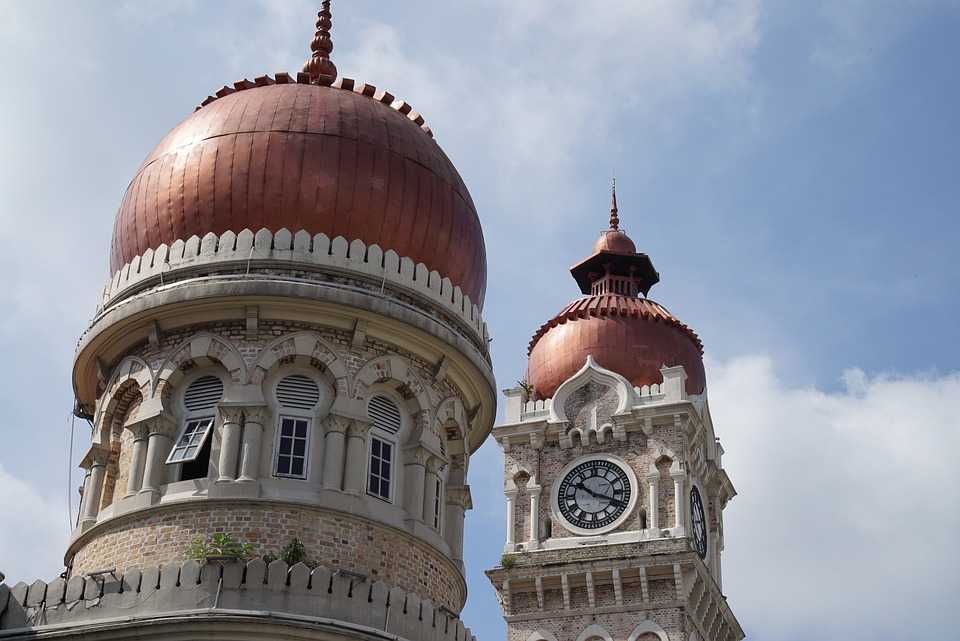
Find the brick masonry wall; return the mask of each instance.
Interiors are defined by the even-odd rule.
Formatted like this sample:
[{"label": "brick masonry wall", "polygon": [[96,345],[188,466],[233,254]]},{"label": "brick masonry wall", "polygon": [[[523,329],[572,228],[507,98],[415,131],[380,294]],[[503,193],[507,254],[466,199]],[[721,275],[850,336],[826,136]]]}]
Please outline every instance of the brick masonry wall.
[{"label": "brick masonry wall", "polygon": [[449,560],[429,546],[392,528],[342,514],[316,509],[256,504],[248,501],[233,501],[228,505],[192,504],[179,509],[165,508],[154,510],[141,518],[123,519],[107,524],[90,542],[79,549],[75,557],[73,571],[75,575],[107,567],[115,567],[119,570],[139,569],[183,561],[193,538],[217,532],[227,532],[253,545],[255,555],[275,554],[294,537],[303,541],[308,559],[332,569],[347,569],[419,594],[456,612],[462,608],[466,596],[460,573]]},{"label": "brick masonry wall", "polygon": [[[683,610],[679,608],[660,608],[644,612],[610,613],[564,616],[554,616],[538,621],[513,621],[508,626],[507,641],[526,641],[534,632],[545,631],[554,635],[558,641],[575,641],[586,628],[593,624],[600,625],[609,633],[614,641],[626,641],[637,626],[645,618],[650,619],[663,628],[667,633],[669,641],[687,641],[690,633],[685,631]],[[650,641],[660,641],[655,634]]]}]

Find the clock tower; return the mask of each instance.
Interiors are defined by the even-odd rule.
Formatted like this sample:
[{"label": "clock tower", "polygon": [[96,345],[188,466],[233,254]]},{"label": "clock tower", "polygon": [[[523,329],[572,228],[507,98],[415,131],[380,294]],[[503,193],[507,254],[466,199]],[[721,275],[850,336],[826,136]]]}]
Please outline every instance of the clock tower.
[{"label": "clock tower", "polygon": [[708,405],[701,342],[694,332],[646,294],[660,278],[651,261],[620,228],[614,187],[609,226],[595,244],[591,255],[570,269],[583,295],[538,329],[529,345],[528,379],[506,392],[505,418],[492,432],[504,451],[507,534],[501,565],[486,572],[496,590],[508,625],[508,641],[739,641],[744,635],[722,592],[721,559],[724,537],[722,511],[736,492],[721,463],[723,450],[715,434]]}]

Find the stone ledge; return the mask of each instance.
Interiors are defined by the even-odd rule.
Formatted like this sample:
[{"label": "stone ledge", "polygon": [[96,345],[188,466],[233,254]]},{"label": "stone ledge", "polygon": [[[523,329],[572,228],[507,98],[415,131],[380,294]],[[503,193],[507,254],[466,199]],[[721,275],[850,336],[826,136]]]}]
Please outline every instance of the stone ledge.
[{"label": "stone ledge", "polygon": [[280,612],[284,618],[308,617],[313,621],[345,622],[393,638],[403,638],[418,641],[476,641],[457,616],[412,593],[378,582],[369,583],[365,578],[332,572],[323,566],[312,569],[301,563],[290,567],[280,559],[268,565],[262,561],[199,564],[193,560],[142,571],[132,570],[118,576],[58,578],[51,582],[19,583],[12,588],[0,584],[0,636],[36,636],[39,632],[120,621],[124,624],[190,612],[209,615],[230,613],[266,618]]}]

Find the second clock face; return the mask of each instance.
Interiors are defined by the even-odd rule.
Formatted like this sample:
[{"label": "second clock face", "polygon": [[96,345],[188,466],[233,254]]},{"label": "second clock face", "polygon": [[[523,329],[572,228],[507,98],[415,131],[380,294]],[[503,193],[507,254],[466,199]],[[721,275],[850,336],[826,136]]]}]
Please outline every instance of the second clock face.
[{"label": "second clock face", "polygon": [[633,490],[627,471],[615,462],[602,459],[593,459],[582,462],[571,469],[561,480],[557,495],[558,511],[571,525],[586,530],[595,530],[606,527],[623,515],[629,504]]}]

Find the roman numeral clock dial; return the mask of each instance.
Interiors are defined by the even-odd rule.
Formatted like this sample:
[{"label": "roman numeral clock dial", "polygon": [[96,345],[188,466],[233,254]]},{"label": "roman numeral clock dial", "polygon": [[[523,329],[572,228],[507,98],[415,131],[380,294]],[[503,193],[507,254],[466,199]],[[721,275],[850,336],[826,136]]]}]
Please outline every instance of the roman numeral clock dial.
[{"label": "roman numeral clock dial", "polygon": [[628,467],[611,457],[603,457],[575,462],[561,477],[555,490],[554,509],[567,523],[571,529],[580,533],[593,534],[615,528],[629,513],[635,501],[635,477]]}]

